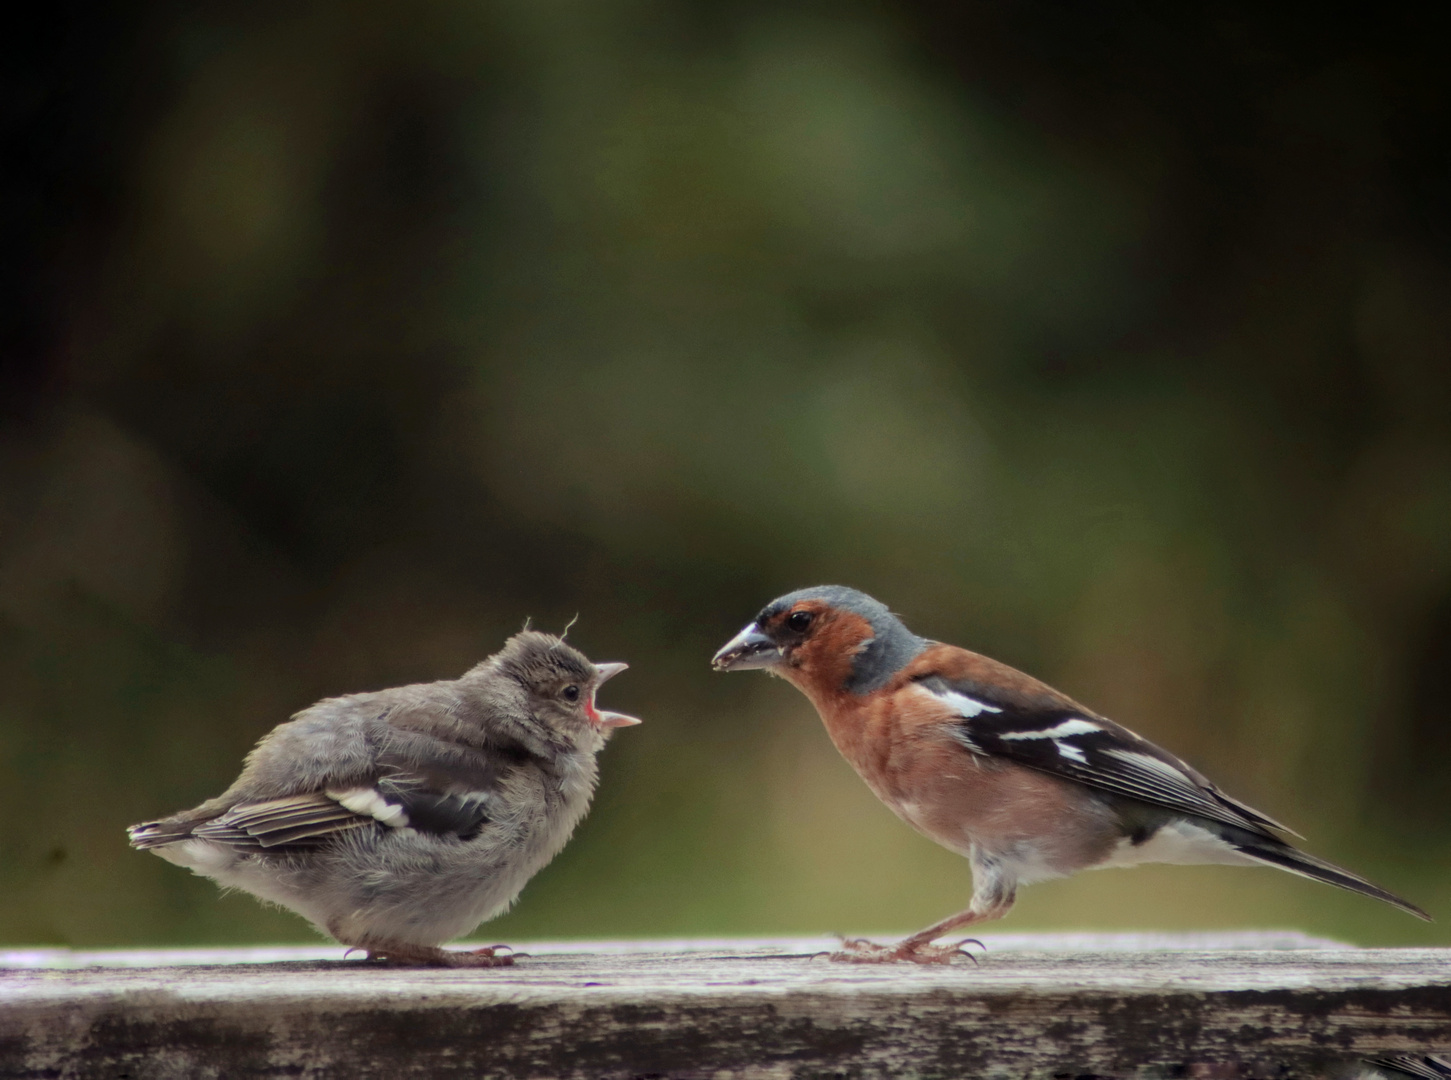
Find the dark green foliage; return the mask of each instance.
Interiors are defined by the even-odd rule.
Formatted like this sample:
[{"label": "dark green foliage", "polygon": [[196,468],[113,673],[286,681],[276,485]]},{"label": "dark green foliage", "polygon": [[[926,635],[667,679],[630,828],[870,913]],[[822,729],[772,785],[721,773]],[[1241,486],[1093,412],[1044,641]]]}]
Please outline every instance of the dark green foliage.
[{"label": "dark green foliage", "polygon": [[[774,595],[821,580],[853,584],[888,602],[916,631],[999,655],[1169,748],[1338,859],[1444,916],[1449,912],[1447,658],[1451,653],[1451,214],[1447,208],[1448,73],[1435,36],[1404,10],[1014,3],[481,5],[53,5],[7,39],[6,101],[16,151],[0,199],[10,261],[0,406],[0,940],[89,943],[304,938],[304,927],[126,849],[122,826],[192,805],[226,786],[257,736],[320,696],[461,674],[530,618],[600,659],[632,662],[607,699],[647,723],[608,748],[594,817],[491,936],[911,928],[967,896],[966,867],[890,819],[832,752],[805,704],[781,686],[712,676],[709,655]],[[1385,941],[1442,940],[1447,932],[1279,875],[1172,869],[1087,877],[1030,895],[1014,925],[1288,925]]]}]

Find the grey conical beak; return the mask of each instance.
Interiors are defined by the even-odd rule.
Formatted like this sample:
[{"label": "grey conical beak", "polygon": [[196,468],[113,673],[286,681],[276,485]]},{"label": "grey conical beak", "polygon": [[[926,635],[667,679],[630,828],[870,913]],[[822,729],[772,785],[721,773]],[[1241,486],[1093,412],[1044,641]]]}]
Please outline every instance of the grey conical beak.
[{"label": "grey conical beak", "polygon": [[756,623],[752,622],[717,652],[712,660],[712,666],[719,671],[731,671],[773,667],[782,660],[782,653],[775,643],[760,631]]}]

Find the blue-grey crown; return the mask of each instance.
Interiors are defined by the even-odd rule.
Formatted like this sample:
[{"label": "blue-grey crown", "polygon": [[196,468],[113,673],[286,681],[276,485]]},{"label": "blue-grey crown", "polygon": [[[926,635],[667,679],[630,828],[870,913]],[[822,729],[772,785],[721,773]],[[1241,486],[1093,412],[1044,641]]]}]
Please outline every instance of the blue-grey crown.
[{"label": "blue-grey crown", "polygon": [[854,659],[852,673],[845,688],[858,694],[869,693],[881,687],[898,671],[928,646],[928,641],[915,635],[885,605],[859,590],[839,585],[826,585],[797,590],[778,598],[766,606],[758,617],[758,622],[789,608],[799,601],[809,599],[822,600],[834,607],[854,612],[867,620],[872,627],[873,639]]}]

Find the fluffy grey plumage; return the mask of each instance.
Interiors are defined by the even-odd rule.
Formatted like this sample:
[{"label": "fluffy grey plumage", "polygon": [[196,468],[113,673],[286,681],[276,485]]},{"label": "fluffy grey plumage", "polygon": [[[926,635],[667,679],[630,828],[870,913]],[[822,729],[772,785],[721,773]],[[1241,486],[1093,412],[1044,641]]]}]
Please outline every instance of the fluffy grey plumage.
[{"label": "fluffy grey plumage", "polygon": [[322,700],[273,730],[250,752],[242,773],[225,793],[191,810],[128,829],[132,844],[218,882],[295,911],[344,944],[365,948],[375,959],[484,967],[510,962],[488,950],[463,954],[437,948],[509,908],[529,879],[558,853],[588,809],[598,775],[596,757],[613,728],[639,723],[631,717],[595,709],[595,692],[624,664],[593,664],[580,652],[552,635],[526,630],[460,678]]}]

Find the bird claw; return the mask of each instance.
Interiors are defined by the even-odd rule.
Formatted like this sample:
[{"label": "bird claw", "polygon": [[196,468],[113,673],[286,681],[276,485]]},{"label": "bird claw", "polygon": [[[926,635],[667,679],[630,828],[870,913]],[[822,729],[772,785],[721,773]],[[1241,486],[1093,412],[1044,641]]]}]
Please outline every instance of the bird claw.
[{"label": "bird claw", "polygon": [[[503,944],[498,944],[493,946],[483,947],[462,953],[454,953],[453,956],[477,958],[477,962],[460,963],[456,966],[478,966],[485,967],[512,966],[517,958],[529,956],[531,954],[517,952],[510,946]],[[500,956],[498,950],[507,950],[507,954]]]},{"label": "bird claw", "polygon": [[966,957],[976,964],[978,960],[967,947],[974,944],[986,949],[978,939],[969,938],[945,945],[935,945],[930,942],[914,943],[911,938],[894,946],[877,944],[866,939],[843,939],[841,950],[827,954],[829,960],[844,963],[886,963],[903,962],[945,965],[950,964],[960,957]]},{"label": "bird claw", "polygon": [[[516,955],[510,946],[496,945],[471,950],[461,951],[441,950],[445,958],[441,965],[455,968],[489,968],[514,966]],[[501,955],[497,950],[508,949],[507,953]]]},{"label": "bird claw", "polygon": [[978,939],[974,938],[964,938],[957,942],[953,947],[958,952],[972,960],[975,964],[979,962],[979,958],[974,955],[967,946],[975,945],[983,950],[984,956],[987,951],[985,944]]}]

